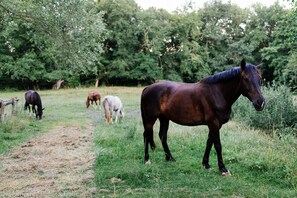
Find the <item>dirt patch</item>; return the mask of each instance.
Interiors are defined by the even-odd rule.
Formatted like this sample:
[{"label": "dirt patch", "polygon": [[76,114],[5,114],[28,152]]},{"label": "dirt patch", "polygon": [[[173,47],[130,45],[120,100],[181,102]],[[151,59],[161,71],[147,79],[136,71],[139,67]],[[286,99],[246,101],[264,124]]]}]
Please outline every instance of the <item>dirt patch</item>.
[{"label": "dirt patch", "polygon": [[97,190],[94,188],[93,167],[95,158],[95,154],[91,152],[93,127],[92,129],[91,123],[86,130],[76,126],[70,126],[66,127],[58,126],[48,133],[37,138],[27,142],[20,146],[14,149],[9,153],[5,155],[0,155],[0,197],[90,197]]}]

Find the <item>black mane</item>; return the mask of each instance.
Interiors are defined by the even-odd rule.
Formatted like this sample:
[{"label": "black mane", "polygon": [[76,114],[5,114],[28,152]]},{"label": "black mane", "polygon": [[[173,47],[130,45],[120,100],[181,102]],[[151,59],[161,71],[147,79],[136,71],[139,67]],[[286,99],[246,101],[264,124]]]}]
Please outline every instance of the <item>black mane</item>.
[{"label": "black mane", "polygon": [[234,67],[230,69],[213,75],[206,77],[203,79],[201,80],[205,83],[209,84],[221,82],[225,82],[239,75],[240,71],[240,67]]}]

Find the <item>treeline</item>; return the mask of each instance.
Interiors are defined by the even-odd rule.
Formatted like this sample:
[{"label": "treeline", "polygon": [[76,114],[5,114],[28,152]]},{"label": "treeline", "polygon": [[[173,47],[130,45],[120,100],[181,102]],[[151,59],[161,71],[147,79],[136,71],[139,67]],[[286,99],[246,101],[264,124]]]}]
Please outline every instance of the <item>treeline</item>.
[{"label": "treeline", "polygon": [[102,0],[95,2],[91,0],[57,0],[51,1],[45,0],[35,1],[1,0],[0,8],[0,87],[39,88],[49,88],[59,79],[65,80],[65,85],[74,86],[95,84],[95,80],[102,85],[146,85],[161,79],[189,82],[199,81],[202,77],[218,72],[239,64],[243,58],[252,63],[256,64],[263,63],[263,75],[265,82],[285,83],[293,90],[297,89],[297,19],[296,2],[290,10],[283,8],[278,2],[269,7],[257,3],[248,9],[243,9],[233,3],[224,3],[220,1],[210,1],[201,8],[195,9],[190,1],[172,14],[165,10],[152,8],[143,11],[133,0]]}]

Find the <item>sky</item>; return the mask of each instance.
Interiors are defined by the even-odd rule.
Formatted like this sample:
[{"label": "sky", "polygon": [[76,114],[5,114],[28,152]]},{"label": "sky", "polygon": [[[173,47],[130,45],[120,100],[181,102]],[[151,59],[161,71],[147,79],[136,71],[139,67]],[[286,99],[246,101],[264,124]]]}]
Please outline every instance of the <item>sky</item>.
[{"label": "sky", "polygon": [[[187,2],[189,2],[189,0],[135,0],[135,1],[141,8],[146,9],[150,7],[163,8],[170,12],[174,11],[178,7],[182,7]],[[230,2],[238,5],[243,8],[247,8],[251,6],[253,4],[258,2],[264,5],[269,6],[278,0],[275,0],[227,0],[223,0],[223,2]],[[191,1],[195,3],[196,8],[200,8],[203,7],[203,4],[208,1],[206,0],[193,0]],[[288,5],[288,2],[285,0],[279,0],[279,1],[281,5],[283,4]]]}]

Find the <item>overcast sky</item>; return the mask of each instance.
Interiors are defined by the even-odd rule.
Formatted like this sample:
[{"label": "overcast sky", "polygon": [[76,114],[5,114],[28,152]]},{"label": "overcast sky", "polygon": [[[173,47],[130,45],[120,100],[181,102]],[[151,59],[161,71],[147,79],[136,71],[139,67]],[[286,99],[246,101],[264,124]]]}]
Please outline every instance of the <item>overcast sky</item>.
[{"label": "overcast sky", "polygon": [[[186,2],[189,2],[189,0],[135,0],[135,1],[141,8],[146,9],[150,7],[163,8],[169,11],[170,12],[174,11],[178,7],[184,6]],[[264,5],[269,6],[278,0],[223,0],[223,2],[227,2],[231,1],[231,3],[234,3],[238,5],[243,8],[245,8],[250,6],[253,4],[258,2]],[[206,0],[193,0],[191,1],[195,3],[196,8],[202,7],[205,1],[206,2],[208,1]],[[280,4],[283,4],[288,5],[288,4],[287,0],[279,0]]]}]

